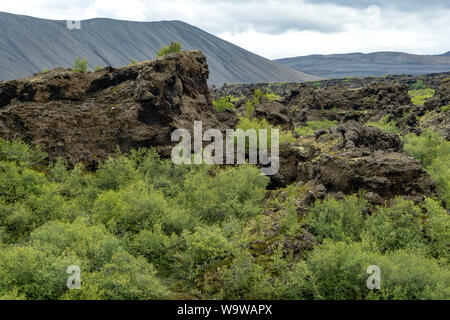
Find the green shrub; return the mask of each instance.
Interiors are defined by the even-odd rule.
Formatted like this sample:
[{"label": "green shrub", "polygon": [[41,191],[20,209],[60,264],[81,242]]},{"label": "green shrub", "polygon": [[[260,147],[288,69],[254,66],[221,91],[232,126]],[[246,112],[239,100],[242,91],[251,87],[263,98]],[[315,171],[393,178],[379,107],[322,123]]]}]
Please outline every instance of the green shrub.
[{"label": "green shrub", "polygon": [[238,252],[236,257],[231,265],[227,269],[222,270],[221,275],[223,279],[223,292],[220,298],[225,300],[262,299],[270,299],[274,293],[270,282],[270,278],[261,265],[257,264],[251,254],[246,249]]},{"label": "green shrub", "polygon": [[394,134],[400,134],[400,130],[397,126],[394,120],[390,121],[389,120],[389,115],[385,115],[379,122],[369,122],[365,125],[369,126],[373,126],[378,128],[384,131]]},{"label": "green shrub", "polygon": [[180,42],[170,42],[172,43],[168,46],[166,46],[162,47],[158,52],[157,50],[157,55],[160,57],[165,55],[167,54],[181,52],[181,46]]},{"label": "green shrub", "polygon": [[[311,279],[315,298],[324,299],[352,300],[371,299],[450,299],[449,283],[450,275],[450,269],[439,266],[434,260],[425,258],[419,254],[403,251],[394,252],[386,256],[368,251],[361,243],[349,243],[326,240],[321,246],[314,251],[307,262],[309,269],[312,273]],[[370,275],[366,272],[368,267],[373,265],[378,266],[381,272],[381,288],[372,290],[367,289],[366,282]]]},{"label": "green shrub", "polygon": [[317,81],[313,83],[313,86],[317,89],[321,89],[322,85],[323,84],[319,81]]},{"label": "green shrub", "polygon": [[238,122],[237,129],[242,129],[244,132],[250,129],[255,129],[258,136],[257,145],[259,147],[259,129],[267,129],[267,144],[268,150],[270,150],[271,142],[271,129],[279,129],[279,145],[296,142],[296,140],[293,136],[291,132],[282,130],[274,126],[270,125],[266,119],[253,119],[246,117],[240,117],[239,124]]},{"label": "green shrub", "polygon": [[88,72],[88,64],[86,59],[84,59],[76,58],[73,69],[71,69],[75,72]]},{"label": "green shrub", "polygon": [[429,238],[431,250],[431,255],[436,258],[441,258],[447,261],[447,264],[450,260],[450,253],[448,249],[450,242],[450,216],[446,210],[440,206],[437,202],[430,198],[426,198],[424,205],[427,211],[426,221],[425,225],[427,237]]},{"label": "green shrub", "polygon": [[129,65],[131,66],[137,64],[137,61],[134,59],[130,59],[130,61]]},{"label": "green shrub", "polygon": [[19,140],[8,141],[0,138],[0,161],[13,161],[16,165],[20,165],[22,167],[27,167],[27,168],[41,164],[43,164],[44,160],[47,158],[47,154],[41,150],[40,146],[31,146]]},{"label": "green shrub", "polygon": [[150,300],[167,299],[169,292],[161,282],[156,275],[156,271],[152,265],[147,262],[141,257],[135,257],[124,251],[120,251],[111,257],[111,262],[103,266],[101,270],[82,276],[82,290],[70,290],[61,298],[66,299],[79,299],[83,300],[90,299],[115,300]]},{"label": "green shrub", "polygon": [[282,97],[274,93],[269,89],[268,89],[266,93],[264,95],[267,99],[272,101],[281,100],[282,98]]},{"label": "green shrub", "polygon": [[269,180],[266,176],[261,175],[259,169],[255,167],[245,165],[239,167],[216,171],[211,175],[204,172],[193,172],[187,176],[184,185],[185,200],[186,206],[205,221],[214,222],[222,222],[232,217],[243,219],[253,216],[260,212],[262,201],[265,195],[265,190]]},{"label": "green shrub", "polygon": [[366,218],[365,225],[365,231],[364,238],[372,247],[382,252],[390,251],[405,248],[420,248],[424,246],[423,230],[422,225],[422,210],[412,202],[401,198],[396,198],[391,207],[378,207],[377,212]]},{"label": "green shrub", "polygon": [[223,112],[227,110],[234,110],[234,106],[233,104],[228,97],[223,97],[218,100],[214,100],[213,103],[214,108],[218,111],[221,112]]},{"label": "green shrub", "polygon": [[0,161],[0,196],[9,203],[12,203],[23,200],[32,194],[40,194],[42,185],[44,185],[47,181],[44,174],[31,169],[20,167],[12,162],[6,162]]},{"label": "green shrub", "polygon": [[263,95],[263,91],[262,93],[261,89],[255,89],[253,95],[253,104],[260,104],[261,102],[261,98]]},{"label": "green shrub", "polygon": [[128,233],[136,233],[141,230],[151,228],[155,222],[159,221],[163,216],[168,215],[171,210],[177,210],[172,208],[164,197],[160,192],[151,190],[142,182],[138,182],[137,184],[131,185],[129,187],[119,191],[109,190],[100,194],[94,204],[93,209],[93,217],[98,221],[102,223],[113,233],[119,236],[123,236]]},{"label": "green shrub", "polygon": [[56,255],[50,250],[41,247],[37,248],[29,246],[13,245],[1,249],[0,270],[0,296],[5,295],[10,295],[13,291],[17,297],[31,299],[58,299],[62,294],[68,290],[66,283],[69,276],[66,272],[68,266],[75,265],[83,266],[81,261],[74,257],[63,255]]},{"label": "green shrub", "polygon": [[446,300],[450,299],[450,270],[446,267],[440,267],[436,261],[432,259],[428,259],[419,254],[412,253],[411,251],[405,251],[401,250],[393,253],[389,255],[384,263],[380,265],[381,272],[382,276],[381,281],[381,290],[373,294],[374,298],[390,300]]},{"label": "green shrub", "polygon": [[409,89],[411,90],[415,90],[426,89],[428,88],[423,81],[423,80],[420,79],[418,80],[413,84],[409,85]]},{"label": "green shrub", "polygon": [[184,274],[188,270],[187,276],[191,278],[199,274],[207,268],[212,266],[229,256],[232,248],[227,239],[222,235],[221,231],[218,227],[209,226],[196,227],[194,233],[186,232],[182,235],[185,242],[186,250],[181,255],[182,264],[183,268],[179,271]]},{"label": "green shrub", "polygon": [[425,169],[436,182],[441,192],[442,199],[450,206],[450,161],[448,160],[450,157],[450,142],[430,131],[425,131],[419,136],[410,133],[404,137],[404,148],[409,154],[422,163]]},{"label": "green shrub", "polygon": [[420,106],[424,105],[425,101],[435,95],[435,90],[433,89],[428,88],[426,89],[410,90],[409,93],[411,100],[415,105],[419,105]]},{"label": "green shrub", "polygon": [[328,129],[331,127],[335,126],[337,123],[337,121],[323,120],[325,121],[308,121],[306,125],[306,126],[295,128],[295,132],[301,136],[306,136],[313,135],[316,130],[323,129]]},{"label": "green shrub", "polygon": [[250,119],[253,117],[254,111],[255,109],[254,104],[251,100],[247,100],[246,103],[246,107],[245,118]]},{"label": "green shrub", "polygon": [[72,223],[67,223],[52,221],[33,231],[30,237],[30,244],[35,247],[46,247],[50,249],[58,256],[69,254],[78,258],[85,264],[85,271],[92,271],[97,270],[110,261],[113,255],[120,250],[120,243],[115,237],[108,233],[103,226],[95,225],[90,226],[85,219],[78,219]]},{"label": "green shrub", "polygon": [[120,155],[114,158],[110,158],[100,165],[98,170],[96,173],[94,182],[100,189],[107,190],[116,190],[121,187],[125,187],[129,185],[138,181],[141,177],[135,167],[133,163],[130,159],[123,155]]},{"label": "green shrub", "polygon": [[330,238],[336,241],[356,241],[360,240],[363,224],[363,212],[367,209],[368,205],[367,201],[358,196],[347,196],[344,200],[338,201],[332,198],[328,198],[323,201],[319,201],[310,209],[307,220],[307,223],[312,233],[316,236],[318,241],[321,242],[326,238]]},{"label": "green shrub", "polygon": [[178,236],[174,234],[170,235],[170,236],[163,232],[161,225],[157,224],[153,227],[153,230],[143,230],[134,237],[130,246],[133,253],[144,256],[148,262],[152,263],[157,268],[159,272],[165,274],[170,273],[175,262],[175,255],[180,241]]},{"label": "green shrub", "polygon": [[98,65],[94,67],[94,71],[96,72],[101,70],[102,68],[102,66],[100,65]]}]

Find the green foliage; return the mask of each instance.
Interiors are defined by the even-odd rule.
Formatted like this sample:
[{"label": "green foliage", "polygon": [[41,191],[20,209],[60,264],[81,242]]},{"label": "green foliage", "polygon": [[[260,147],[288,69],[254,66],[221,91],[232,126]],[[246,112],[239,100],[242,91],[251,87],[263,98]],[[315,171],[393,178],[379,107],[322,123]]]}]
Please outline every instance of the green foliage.
[{"label": "green foliage", "polygon": [[157,277],[155,268],[142,257],[135,257],[124,251],[120,251],[112,257],[110,262],[104,265],[100,271],[90,273],[84,276],[81,290],[72,290],[67,292],[61,299],[82,300],[92,300],[96,299],[107,300],[148,300],[167,299],[169,292]]},{"label": "green foliage", "polygon": [[101,65],[96,65],[98,66],[95,66],[94,71],[97,72],[95,71],[99,71],[103,68],[102,67]]},{"label": "green foliage", "polygon": [[[338,201],[330,198],[314,203],[307,217],[297,214],[297,199],[301,188],[294,185],[281,190],[273,200],[268,196],[269,208],[263,205],[269,180],[257,167],[248,165],[231,167],[175,165],[169,160],[160,158],[154,149],[133,150],[127,155],[120,153],[101,163],[97,172],[87,172],[81,164],[69,170],[61,158],[46,167],[44,152],[19,141],[0,141],[0,299],[173,299],[177,298],[246,299],[449,299],[449,214],[437,200],[427,199],[420,205],[397,198],[390,207],[371,208],[363,196],[350,196]],[[410,152],[427,164],[427,170],[443,166],[448,154],[433,134],[428,142],[425,137],[409,137],[406,145]],[[305,227],[315,235],[319,243],[313,250],[295,255],[287,248],[305,232]],[[381,289],[372,291],[366,288],[367,268],[370,264],[381,267]],[[67,285],[67,266],[78,265],[81,270],[81,290],[68,290]],[[267,122],[247,118],[244,128],[270,128]],[[271,230],[277,230],[282,237],[270,235]]]},{"label": "green foliage", "polygon": [[76,58],[73,69],[71,69],[75,72],[88,72],[88,64],[86,59],[84,59]]},{"label": "green foliage", "polygon": [[66,255],[56,255],[52,250],[47,248],[17,245],[12,245],[1,249],[0,270],[0,295],[11,295],[14,291],[14,295],[19,298],[36,299],[58,299],[67,289],[66,283],[67,279],[66,268],[71,265],[81,265],[80,261],[74,257]]},{"label": "green foliage", "polygon": [[445,209],[442,208],[437,202],[430,198],[426,198],[424,205],[427,211],[427,216],[425,226],[426,233],[430,241],[430,251],[432,256],[436,258],[441,258],[448,262],[450,259],[450,253],[448,249],[450,242],[450,216]]},{"label": "green foliage", "polygon": [[12,161],[21,166],[22,167],[27,167],[35,166],[42,163],[46,159],[47,155],[43,152],[39,146],[31,147],[23,142],[19,140],[7,141],[1,138],[0,139],[0,161]]},{"label": "green foliage", "polygon": [[313,86],[317,89],[321,89],[322,85],[323,84],[319,81],[317,81],[313,83]]},{"label": "green foliage", "polygon": [[261,102],[261,98],[263,95],[263,93],[261,89],[255,89],[253,97],[253,101],[251,101],[255,104],[259,104]]},{"label": "green foliage", "polygon": [[247,110],[246,108],[245,118],[250,119],[254,116],[253,115],[255,109],[254,104],[251,100],[247,100],[246,104]]},{"label": "green foliage", "polygon": [[200,171],[191,173],[184,182],[185,198],[185,205],[198,215],[203,221],[218,221],[223,222],[229,218],[234,217],[245,219],[254,215],[261,211],[260,205],[265,194],[265,189],[269,181],[267,177],[260,174],[258,168],[246,165],[235,168],[231,168],[208,174]]},{"label": "green foliage", "polygon": [[413,134],[409,134],[404,137],[404,148],[413,157],[421,162],[426,170],[436,182],[442,193],[441,196],[448,205],[450,205],[450,142],[430,131],[424,131],[419,137]]},{"label": "green foliage", "polygon": [[105,264],[109,262],[114,254],[120,251],[120,243],[115,237],[108,233],[104,227],[100,225],[89,225],[88,221],[84,218],[80,218],[71,223],[67,223],[55,221],[51,221],[31,233],[29,243],[36,247],[47,248],[53,252],[56,256],[65,255],[70,255],[76,257],[84,262],[85,269],[92,271],[100,269]]},{"label": "green foliage", "polygon": [[230,101],[229,97],[223,97],[218,100],[214,100],[213,103],[214,108],[218,111],[221,112],[223,112],[227,110],[234,110],[234,106],[232,102]]},{"label": "green foliage", "polygon": [[172,43],[168,46],[166,46],[162,47],[158,52],[157,50],[157,55],[160,57],[165,55],[167,54],[181,52],[181,46],[180,42],[170,42]]},{"label": "green foliage", "polygon": [[278,95],[274,93],[270,90],[268,89],[266,93],[264,95],[267,99],[272,101],[281,100],[281,96]]},{"label": "green foliage", "polygon": [[426,84],[423,82],[424,81],[420,79],[418,80],[414,83],[415,84],[409,85],[409,89],[411,90],[415,90],[426,89],[428,88]]},{"label": "green foliage", "polygon": [[246,117],[240,117],[240,120],[237,126],[237,129],[242,129],[244,132],[250,129],[254,129],[258,135],[258,140],[257,142],[259,147],[259,129],[267,129],[267,143],[268,149],[270,149],[271,143],[271,129],[279,129],[279,144],[283,144],[292,143],[296,140],[293,136],[291,132],[282,130],[269,124],[266,119],[253,119]]},{"label": "green foliage", "polygon": [[232,250],[231,246],[226,238],[221,233],[220,227],[212,226],[208,226],[206,227],[196,227],[193,233],[187,232],[183,234],[186,249],[180,260],[180,268],[178,272],[180,276],[184,276],[193,279],[194,277],[199,275],[208,268],[213,266],[229,256]]},{"label": "green foliage", "polygon": [[250,252],[243,250],[238,253],[232,265],[228,268],[222,271],[223,283],[223,288],[222,299],[230,300],[245,299],[271,299],[272,290],[272,286],[269,281],[271,277],[264,270],[262,266],[256,263]]},{"label": "green foliage", "polygon": [[[450,277],[450,269],[439,266],[435,260],[425,258],[421,255],[405,251],[397,251],[385,256],[368,250],[360,243],[333,242],[327,239],[320,247],[316,249],[308,260],[308,266],[312,275],[311,279],[314,285],[314,297],[321,299],[351,299],[355,300],[364,299],[450,299],[449,281]],[[366,272],[368,267],[373,265],[379,266],[381,273],[381,288],[377,290],[368,290],[366,283],[370,275]]]},{"label": "green foliage", "polygon": [[449,112],[450,110],[450,105],[445,106],[441,107],[441,112]]},{"label": "green foliage", "polygon": [[363,224],[363,213],[368,207],[368,202],[361,197],[353,196],[349,196],[342,201],[338,201],[332,198],[328,198],[323,201],[318,201],[311,209],[308,215],[307,223],[319,242],[321,242],[326,238],[330,238],[336,241],[356,241],[360,240]]},{"label": "green foliage", "polygon": [[295,128],[295,132],[299,135],[302,136],[306,136],[313,135],[316,130],[323,129],[328,129],[331,127],[335,126],[337,123],[337,121],[323,120],[325,121],[308,121],[306,125],[306,126]]},{"label": "green foliage", "polygon": [[171,270],[171,266],[175,263],[176,259],[175,255],[180,244],[180,237],[175,234],[168,235],[163,232],[161,225],[157,224],[150,230],[143,230],[133,238],[130,248],[131,252],[137,255],[142,255],[156,267],[160,273],[166,273]]},{"label": "green foliage", "polygon": [[379,122],[369,122],[365,125],[372,126],[373,126],[390,133],[395,134],[400,134],[400,130],[397,126],[394,120],[390,121],[389,120],[389,115],[385,115]]},{"label": "green foliage", "polygon": [[433,89],[428,88],[424,89],[410,90],[409,93],[411,100],[415,105],[419,105],[420,106],[424,105],[425,101],[435,95],[435,90]]},{"label": "green foliage", "polygon": [[377,212],[368,217],[365,222],[365,227],[364,238],[370,246],[379,251],[383,252],[405,248],[419,248],[425,246],[425,241],[422,230],[422,213],[420,208],[414,205],[412,201],[403,200],[402,198],[396,198],[392,207],[379,207]]},{"label": "green foliage", "polygon": [[137,61],[136,60],[131,58],[130,61],[129,65],[131,66],[137,64]]}]

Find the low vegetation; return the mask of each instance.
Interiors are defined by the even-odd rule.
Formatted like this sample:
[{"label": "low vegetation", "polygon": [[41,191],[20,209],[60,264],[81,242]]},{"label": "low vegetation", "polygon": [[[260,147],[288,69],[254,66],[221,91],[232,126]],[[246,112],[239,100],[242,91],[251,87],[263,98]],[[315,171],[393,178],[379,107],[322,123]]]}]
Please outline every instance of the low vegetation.
[{"label": "low vegetation", "polygon": [[436,134],[430,131],[425,131],[419,136],[410,133],[404,137],[404,147],[407,152],[422,163],[425,169],[436,182],[441,191],[442,195],[441,196],[449,207],[450,205],[450,142]]},{"label": "low vegetation", "polygon": [[[295,210],[286,219],[286,234],[298,234],[304,228],[314,234],[320,244],[304,258],[284,253],[280,246],[273,254],[255,256],[251,244],[263,235],[254,228],[265,217],[262,213],[268,178],[261,175],[257,167],[246,165],[222,169],[215,166],[175,166],[168,160],[161,160],[154,150],[135,150],[127,155],[119,153],[101,164],[95,173],[86,172],[80,164],[69,170],[61,159],[47,167],[46,154],[19,141],[0,140],[0,293],[0,299],[167,299],[171,298],[236,299],[450,299],[448,253],[450,217],[437,201],[429,198],[420,206],[399,197],[391,207],[371,207],[362,194],[349,196],[340,201],[329,198],[315,203],[304,220],[298,220]],[[81,268],[82,290],[67,290],[67,266],[76,265]],[[438,145],[428,153],[419,154],[423,148],[410,140],[410,151],[432,167],[441,152]],[[380,290],[369,290],[366,285],[367,269],[372,264],[381,268],[382,285]],[[263,120],[241,119],[241,127],[269,127]]]},{"label": "low vegetation", "polygon": [[331,127],[335,126],[337,123],[337,121],[323,120],[325,121],[308,121],[305,126],[295,128],[295,132],[299,135],[302,136],[306,136],[313,135],[316,130],[324,129],[328,129]]},{"label": "low vegetation", "polygon": [[230,97],[223,97],[221,98],[213,101],[213,105],[216,110],[220,112],[223,112],[227,110],[234,110],[234,105],[231,101]]},{"label": "low vegetation", "polygon": [[71,69],[75,72],[87,72],[89,71],[88,66],[87,60],[85,58],[81,59],[80,58],[76,58],[73,69]]},{"label": "low vegetation", "polygon": [[158,58],[167,54],[181,52],[181,46],[180,42],[171,42],[172,43],[168,46],[166,46],[162,47],[159,51],[157,51]]},{"label": "low vegetation", "polygon": [[424,89],[410,90],[409,93],[411,100],[415,105],[419,105],[420,106],[424,105],[425,101],[435,95],[435,90],[434,90],[430,88],[426,88]]},{"label": "low vegetation", "polygon": [[390,122],[389,119],[389,115],[385,115],[380,121],[376,122],[369,122],[365,125],[372,126],[373,126],[393,134],[400,134],[400,132],[401,130],[397,127],[396,122],[392,120]]}]

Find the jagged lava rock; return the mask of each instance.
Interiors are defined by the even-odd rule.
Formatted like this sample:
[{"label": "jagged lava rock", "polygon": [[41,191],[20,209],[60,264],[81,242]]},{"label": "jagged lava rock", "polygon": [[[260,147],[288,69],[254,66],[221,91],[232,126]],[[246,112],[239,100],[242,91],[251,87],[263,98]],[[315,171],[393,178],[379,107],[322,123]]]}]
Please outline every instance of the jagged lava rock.
[{"label": "jagged lava rock", "polygon": [[426,196],[437,194],[437,189],[435,183],[423,169],[422,165],[403,151],[403,145],[398,136],[383,131],[377,128],[365,126],[351,121],[341,125],[325,130],[317,131],[315,136],[301,138],[298,142],[282,152],[280,161],[281,165],[279,174],[272,179],[273,186],[282,186],[294,182],[310,183],[323,186],[328,194],[338,193],[352,194],[362,190],[368,192],[371,203],[380,204],[397,196],[403,196],[419,202]]},{"label": "jagged lava rock", "polygon": [[192,129],[195,120],[202,121],[205,129],[212,128],[225,129],[236,126],[237,118],[233,113],[217,113],[212,106],[207,81],[209,73],[205,56],[199,51],[190,51],[163,56],[155,60],[117,69],[109,67],[96,72],[78,73],[68,70],[56,69],[45,74],[38,74],[30,78],[0,83],[0,137],[7,139],[19,138],[29,143],[42,146],[52,160],[61,157],[72,165],[82,161],[90,169],[95,169],[99,163],[117,150],[127,151],[133,148],[154,146],[162,156],[169,156],[172,148],[171,133],[178,128]]}]

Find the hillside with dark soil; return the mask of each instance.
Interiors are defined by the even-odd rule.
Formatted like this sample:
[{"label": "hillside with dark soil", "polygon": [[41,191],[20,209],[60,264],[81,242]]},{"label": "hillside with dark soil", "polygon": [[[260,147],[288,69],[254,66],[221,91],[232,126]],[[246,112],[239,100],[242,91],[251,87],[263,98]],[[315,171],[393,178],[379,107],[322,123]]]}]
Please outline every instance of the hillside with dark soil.
[{"label": "hillside with dark soil", "polygon": [[325,55],[315,55],[278,59],[275,61],[288,67],[324,78],[364,77],[371,76],[379,76],[397,74],[417,75],[431,73],[450,72],[450,57],[448,52],[442,55],[416,55],[399,52],[375,52],[366,54],[360,53],[339,54]]},{"label": "hillside with dark soil", "polygon": [[319,78],[286,67],[245,50],[191,25],[180,21],[140,22],[123,21],[110,19],[94,19],[81,21],[80,29],[68,29],[65,21],[48,20],[0,12],[0,80],[10,80],[30,76],[45,69],[52,69],[56,67],[72,67],[76,58],[86,58],[91,69],[99,65],[103,67],[109,66],[118,67],[129,64],[131,59],[138,61],[150,60],[156,57],[156,52],[165,45],[169,45],[173,41],[180,42],[183,50],[202,50],[207,58],[210,72],[209,84],[268,82],[291,81],[300,82]]}]

